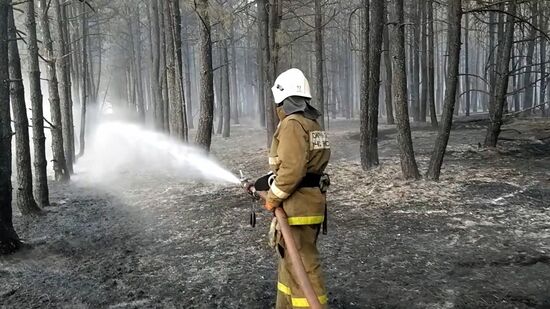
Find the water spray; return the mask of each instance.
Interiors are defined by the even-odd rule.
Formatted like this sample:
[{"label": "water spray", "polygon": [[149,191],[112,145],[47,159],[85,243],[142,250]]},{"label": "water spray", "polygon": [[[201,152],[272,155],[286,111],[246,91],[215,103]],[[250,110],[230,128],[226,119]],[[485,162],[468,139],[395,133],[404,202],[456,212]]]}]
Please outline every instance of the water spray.
[{"label": "water spray", "polygon": [[143,172],[149,174],[162,176],[171,175],[182,179],[197,180],[195,179],[216,183],[239,184],[239,179],[234,174],[224,168],[200,150],[159,132],[155,132],[134,124],[119,122],[107,122],[100,125],[97,129],[91,141],[91,146],[88,152],[79,162],[76,168],[83,178],[89,181],[101,183],[118,179],[128,170]]}]

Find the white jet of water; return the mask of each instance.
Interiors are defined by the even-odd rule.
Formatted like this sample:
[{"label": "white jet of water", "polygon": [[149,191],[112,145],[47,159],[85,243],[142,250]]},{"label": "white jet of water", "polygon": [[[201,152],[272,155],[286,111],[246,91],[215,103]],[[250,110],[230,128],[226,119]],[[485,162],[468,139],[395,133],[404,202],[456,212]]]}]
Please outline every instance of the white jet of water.
[{"label": "white jet of water", "polygon": [[114,181],[123,177],[140,177],[140,175],[175,176],[182,179],[194,180],[198,179],[218,183],[225,183],[238,184],[239,180],[236,176],[205,155],[202,151],[181,142],[176,141],[167,135],[145,129],[138,125],[120,122],[107,122],[99,125],[91,141],[90,146],[84,157],[80,159],[76,167],[77,171],[85,180],[102,183]]}]

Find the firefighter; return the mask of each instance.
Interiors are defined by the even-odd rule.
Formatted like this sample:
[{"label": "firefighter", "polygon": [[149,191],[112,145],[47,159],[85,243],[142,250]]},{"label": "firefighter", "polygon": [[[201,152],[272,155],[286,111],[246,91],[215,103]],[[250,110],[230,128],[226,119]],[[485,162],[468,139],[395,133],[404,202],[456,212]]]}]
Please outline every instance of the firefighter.
[{"label": "firefighter", "polygon": [[[328,301],[316,242],[322,226],[324,231],[326,224],[326,188],[329,182],[324,172],[330,157],[330,146],[326,134],[316,120],[322,115],[310,105],[311,95],[308,81],[300,70],[293,68],[279,75],[272,89],[277,113],[280,123],[273,137],[269,158],[269,165],[275,176],[267,195],[265,207],[268,211],[274,211],[276,207],[283,207],[288,217],[288,221],[307,274],[320,303],[325,307]],[[279,254],[277,293],[276,308],[308,308],[309,304],[294,275],[290,260],[285,255],[285,241],[275,229],[270,235],[276,236],[273,242]],[[273,228],[277,226],[274,221]]]}]

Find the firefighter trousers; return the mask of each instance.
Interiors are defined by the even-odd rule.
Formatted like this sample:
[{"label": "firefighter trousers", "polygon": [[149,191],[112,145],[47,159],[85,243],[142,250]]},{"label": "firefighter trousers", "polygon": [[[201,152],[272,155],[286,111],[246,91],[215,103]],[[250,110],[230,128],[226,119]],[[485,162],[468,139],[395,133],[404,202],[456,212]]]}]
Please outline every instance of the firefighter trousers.
[{"label": "firefighter trousers", "polygon": [[[319,224],[315,225],[298,225],[290,226],[296,245],[298,251],[304,264],[305,270],[323,308],[327,308],[328,299],[320,263],[319,254],[316,243],[320,228]],[[285,247],[284,240],[279,236],[277,246],[279,253],[277,293],[276,309],[309,308],[309,304],[302,290],[295,279],[292,263],[289,257],[285,255]]]}]

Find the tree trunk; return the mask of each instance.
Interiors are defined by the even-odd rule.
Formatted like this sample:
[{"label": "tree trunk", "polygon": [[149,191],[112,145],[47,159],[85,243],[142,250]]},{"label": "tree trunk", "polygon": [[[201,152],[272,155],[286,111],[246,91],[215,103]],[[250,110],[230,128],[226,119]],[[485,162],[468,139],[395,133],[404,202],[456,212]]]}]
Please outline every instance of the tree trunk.
[{"label": "tree trunk", "polygon": [[379,165],[378,150],[378,118],[380,75],[380,68],[384,22],[383,16],[384,14],[384,1],[373,1],[372,8],[372,18],[370,22],[369,32],[370,40],[368,46],[369,50],[369,66],[368,97],[367,106],[368,104],[366,138],[363,145],[365,157],[362,165],[364,169]]},{"label": "tree trunk", "polygon": [[[534,85],[532,83],[532,74],[533,58],[535,49],[537,30],[533,27],[531,27],[530,32],[528,39],[528,45],[527,52],[525,60],[526,64],[525,72],[523,76],[523,87],[525,87],[525,94],[523,102],[523,109],[528,110],[524,113],[529,114],[533,112],[531,108],[535,105],[533,101],[535,97],[534,89]],[[533,24],[536,25],[538,24],[537,20],[536,3],[537,2],[529,3],[531,7],[530,11],[533,17]]]},{"label": "tree trunk", "polygon": [[45,54],[47,68],[48,88],[51,119],[52,148],[54,173],[56,181],[66,181],[70,179],[70,174],[67,167],[64,151],[60,101],[56,65],[56,61],[50,29],[48,10],[49,7],[46,0],[40,0],[40,5],[41,9],[39,13],[40,19],[40,25],[43,36],[43,44],[45,48]]},{"label": "tree trunk", "polygon": [[[239,116],[240,118],[240,102],[238,93],[238,89],[237,80],[238,82],[237,73],[237,53],[235,45],[234,26],[234,22],[232,19],[230,33],[231,33],[230,37],[229,42],[231,46],[231,60],[230,67],[231,71],[230,72],[231,76],[230,83],[231,88],[230,92],[231,92],[230,100],[232,105],[231,112],[231,117],[236,125],[240,123]],[[246,82],[246,79],[243,80]]]},{"label": "tree trunk", "polygon": [[379,104],[380,76],[380,70],[382,50],[384,25],[385,1],[373,1],[372,8],[372,16],[370,29],[369,33],[370,37],[369,48],[369,66],[370,70],[368,88],[368,123],[367,146],[367,156],[368,166],[379,165],[378,150],[378,126]]},{"label": "tree trunk", "polygon": [[140,8],[136,7],[129,18],[129,22],[130,34],[132,41],[132,49],[133,59],[132,63],[134,75],[134,82],[138,119],[139,122],[143,124],[145,123],[145,98],[143,88],[142,66],[141,39],[140,12]]},{"label": "tree trunk", "polygon": [[219,63],[218,65],[219,69],[217,70],[218,74],[215,74],[214,77],[215,82],[216,82],[214,90],[214,95],[215,107],[217,107],[217,114],[218,120],[216,132],[217,135],[221,135],[223,130],[224,116],[223,118],[225,105],[224,100],[225,101],[223,87],[224,89],[223,53],[219,47],[217,54]]},{"label": "tree trunk", "polygon": [[271,93],[270,89],[274,83],[278,70],[278,55],[280,47],[280,43],[276,36],[280,27],[280,10],[282,7],[281,0],[273,0],[268,3],[264,0],[258,3],[259,6],[264,9],[260,23],[266,25],[261,27],[264,31],[264,39],[268,41],[265,43],[266,48],[263,55],[264,56],[265,74],[264,80],[267,84],[265,88],[266,101],[266,116],[267,138],[267,146],[269,147],[278,122],[276,116],[274,104],[272,104]]},{"label": "tree trunk", "polygon": [[[385,86],[385,100],[386,114],[387,124],[391,125],[395,124],[395,121],[393,113],[392,90],[392,75],[391,58],[389,50],[389,27],[385,25],[383,34],[384,48],[384,65],[386,77]],[[384,13],[385,24],[387,24],[387,13]]]},{"label": "tree trunk", "polygon": [[59,73],[59,91],[61,110],[61,127],[65,160],[69,173],[73,173],[73,159],[72,150],[74,147],[74,141],[71,132],[73,126],[72,121],[72,100],[70,96],[70,78],[67,58],[68,50],[65,39],[65,28],[64,24],[67,20],[63,13],[64,9],[60,3],[60,0],[55,0],[54,3],[56,27],[58,36],[57,39],[57,53],[56,57],[57,61],[57,70]]},{"label": "tree trunk", "polygon": [[[546,40],[543,38],[540,43],[540,74],[541,84],[539,96],[539,104],[544,104],[540,108],[543,116],[545,114],[545,103],[547,87],[546,66],[546,60],[547,62],[546,53]],[[548,22],[546,18],[544,18],[544,5],[539,10],[539,27],[542,29],[547,30]]]},{"label": "tree trunk", "polygon": [[257,78],[258,99],[260,119],[260,124],[263,128],[267,126],[266,115],[267,115],[266,106],[266,92],[265,77],[267,76],[266,69],[265,54],[267,51],[268,42],[267,31],[267,16],[265,11],[266,9],[266,0],[257,0],[258,39],[257,54],[257,63],[258,67]]},{"label": "tree trunk", "polygon": [[174,32],[174,43],[176,70],[176,83],[178,88],[180,107],[182,115],[181,119],[182,133],[182,138],[184,142],[188,142],[188,135],[187,106],[187,102],[185,98],[184,79],[182,44],[181,13],[180,9],[179,0],[172,0],[172,8],[174,16],[172,20]]},{"label": "tree trunk", "polygon": [[411,103],[413,118],[415,122],[420,122],[420,46],[421,42],[420,37],[420,25],[421,23],[419,11],[420,4],[418,0],[410,2],[412,3],[412,17],[413,27],[412,31],[413,33],[411,50],[412,52],[410,56],[412,58],[411,65],[412,63],[411,70],[412,77],[411,80]]},{"label": "tree trunk", "polygon": [[[179,140],[186,141],[186,134],[184,126],[184,111],[183,113],[184,100],[181,86],[182,84],[180,79],[181,73],[181,28],[179,33],[180,37],[178,40],[178,29],[177,25],[178,19],[181,20],[179,16],[179,6],[177,7],[173,0],[167,0],[164,4],[165,30],[166,54],[166,73],[168,86],[169,106],[169,121],[170,135]],[[180,59],[178,62],[178,56]]]},{"label": "tree trunk", "polygon": [[421,54],[421,64],[420,68],[421,72],[421,98],[419,102],[419,120],[422,124],[426,122],[427,111],[428,93],[428,65],[427,42],[427,29],[428,31],[427,23],[426,4],[427,0],[421,0],[419,7],[419,14],[421,17],[419,20],[421,21],[420,32],[421,40],[420,38]]},{"label": "tree trunk", "polygon": [[508,14],[506,22],[507,26],[506,32],[503,25],[499,26],[501,34],[504,39],[500,45],[498,54],[496,60],[496,78],[494,87],[489,105],[489,110],[490,122],[487,131],[484,144],[487,147],[496,147],[502,124],[502,118],[504,105],[506,101],[506,95],[510,73],[509,68],[510,59],[513,42],[514,22],[517,4],[515,0],[513,0],[508,5]]},{"label": "tree trunk", "polygon": [[229,78],[229,74],[230,66],[229,68],[228,47],[228,40],[224,40],[222,43],[222,49],[223,59],[222,66],[223,64],[222,71],[219,73],[222,74],[222,82],[221,95],[222,99],[221,102],[223,106],[222,111],[223,125],[222,136],[226,138],[230,136],[231,107],[230,83]]},{"label": "tree trunk", "polygon": [[428,36],[427,49],[428,83],[428,103],[430,111],[430,119],[432,128],[437,128],[438,126],[437,116],[435,104],[435,82],[434,77],[435,73],[434,66],[435,59],[434,54],[434,29],[433,6],[433,0],[427,0],[427,9]]},{"label": "tree trunk", "polygon": [[191,57],[189,46],[189,40],[187,39],[183,41],[185,50],[185,54],[183,56],[185,60],[184,72],[185,74],[185,98],[186,106],[185,110],[187,117],[187,124],[189,130],[194,128],[193,118],[194,120],[193,113],[193,103],[191,89],[192,89],[191,82]]},{"label": "tree trunk", "polygon": [[464,71],[466,75],[464,77],[464,85],[465,107],[465,115],[470,117],[471,104],[470,79],[468,74],[470,73],[469,40],[469,16],[467,13],[464,19],[465,23],[464,40]]},{"label": "tree trunk", "polygon": [[416,162],[413,147],[409,120],[407,98],[407,80],[405,58],[403,4],[403,0],[391,0],[391,5],[389,21],[390,27],[390,36],[392,39],[390,43],[390,50],[392,57],[393,78],[392,83],[394,86],[394,100],[398,132],[397,136],[400,153],[401,167],[403,174],[406,179],[418,179],[420,176]]},{"label": "tree trunk", "polygon": [[369,35],[370,31],[370,0],[363,0],[363,12],[361,20],[362,25],[361,30],[362,63],[361,70],[360,110],[360,139],[361,141],[360,146],[361,164],[363,169],[367,170],[375,164],[369,161],[368,157],[369,121],[369,103],[370,61]]},{"label": "tree trunk", "polygon": [[[25,214],[40,211],[34,199],[33,192],[33,182],[32,178],[28,123],[22,75],[21,70],[21,64],[19,52],[17,44],[17,31],[13,16],[13,12],[10,8],[9,13],[8,29],[9,43],[9,63],[10,95],[13,111],[16,142],[16,164],[17,174],[16,203],[21,212]],[[11,161],[7,162],[11,165]],[[1,37],[0,40],[5,40]]]},{"label": "tree trunk", "polygon": [[316,98],[314,99],[315,105],[318,109],[322,116],[320,117],[319,121],[322,128],[326,127],[325,126],[324,121],[325,116],[324,107],[325,102],[324,97],[324,60],[323,37],[323,23],[321,4],[321,0],[316,0],[314,5],[315,9],[315,53],[316,65],[315,84],[315,88]]},{"label": "tree trunk", "polygon": [[165,22],[164,7],[166,0],[158,0],[158,17],[160,32],[159,41],[160,71],[159,80],[161,92],[162,116],[163,132],[169,133],[169,93],[168,89],[167,68],[167,61],[166,42],[165,35],[167,30],[168,32],[168,27]]},{"label": "tree trunk", "polygon": [[[496,62],[496,58],[497,48],[496,41],[498,41],[496,27],[497,29],[496,16],[496,12],[489,12],[489,58],[487,62],[488,67],[487,71],[489,76],[489,87],[490,97],[492,97],[496,82],[496,68],[495,70]],[[487,100],[484,100],[482,108],[483,112],[486,112],[488,108]],[[502,24],[500,21],[498,25]],[[499,17],[499,20],[503,17]]]},{"label": "tree trunk", "polygon": [[428,170],[427,177],[433,180],[439,180],[440,172],[449,138],[452,125],[453,111],[455,104],[459,78],[460,53],[461,41],[461,29],[462,7],[462,0],[450,0],[448,10],[447,20],[449,25],[447,40],[449,58],[448,65],[447,86],[445,94],[445,99],[442,116],[442,120],[441,124],[430,161]]},{"label": "tree trunk", "polygon": [[63,26],[62,33],[64,42],[66,43],[64,57],[66,69],[65,70],[66,90],[65,88],[68,105],[63,107],[64,112],[61,117],[65,117],[68,124],[68,132],[66,132],[67,138],[63,141],[69,141],[68,143],[64,143],[66,159],[70,157],[70,163],[69,168],[72,173],[73,171],[73,165],[75,161],[75,141],[74,126],[73,103],[74,99],[72,89],[71,69],[74,65],[71,61],[71,57],[66,55],[72,54],[70,39],[69,20],[67,10],[67,5],[63,4],[61,8],[61,14],[63,23],[62,28]]},{"label": "tree trunk", "polygon": [[213,107],[214,103],[213,92],[213,79],[212,56],[212,49],[211,28],[208,7],[209,3],[208,0],[197,0],[197,10],[200,20],[200,60],[201,65],[200,84],[200,115],[197,133],[195,142],[208,153],[210,151],[213,123]]},{"label": "tree trunk", "polygon": [[88,67],[89,69],[88,60],[88,38],[87,40],[88,32],[87,9],[86,5],[83,1],[81,4],[81,18],[82,44],[82,65],[81,88],[81,108],[80,133],[79,140],[80,144],[79,153],[79,157],[83,156],[85,152],[86,123],[86,115],[87,103],[89,91],[88,86],[89,86],[88,79]]},{"label": "tree trunk", "polygon": [[10,105],[9,103],[10,97],[9,84],[5,81],[9,80],[8,67],[8,12],[10,9],[10,0],[0,0],[0,82],[0,112],[0,254],[7,254],[16,251],[21,245],[19,238],[13,227],[12,218],[12,186],[11,182],[12,170],[12,162],[11,139],[12,138],[11,125]]},{"label": "tree trunk", "polygon": [[29,57],[29,80],[32,110],[33,141],[34,157],[34,171],[35,197],[40,207],[49,206],[49,193],[47,179],[47,164],[45,152],[45,137],[44,132],[43,101],[40,80],[39,57],[37,41],[34,0],[30,0],[26,2],[26,23],[28,39]]},{"label": "tree trunk", "polygon": [[152,0],[150,4],[151,31],[152,45],[152,64],[151,73],[152,75],[151,80],[154,103],[154,108],[155,128],[160,131],[164,131],[164,123],[163,100],[161,82],[161,71],[160,62],[161,58],[160,43],[160,26],[158,0]]},{"label": "tree trunk", "polygon": [[166,62],[166,68],[164,72],[166,77],[167,88],[168,96],[169,134],[179,139],[179,125],[181,117],[181,111],[178,107],[180,104],[178,97],[175,79],[175,56],[173,39],[174,41],[172,22],[172,15],[170,2],[173,0],[163,0],[163,6],[164,30],[163,32],[165,45],[164,43]]},{"label": "tree trunk", "polygon": [[[71,49],[71,66],[70,66],[72,78],[72,93],[74,93],[73,101],[76,101],[77,105],[81,104],[80,100],[81,58],[81,46],[80,44],[82,40],[81,38],[80,21],[80,6],[76,5],[68,6],[70,14],[67,19],[73,23],[67,29],[67,34],[68,38],[67,42],[72,42]],[[73,159],[76,159],[76,146],[75,144],[74,154]],[[74,138],[74,127],[72,131]]]}]

